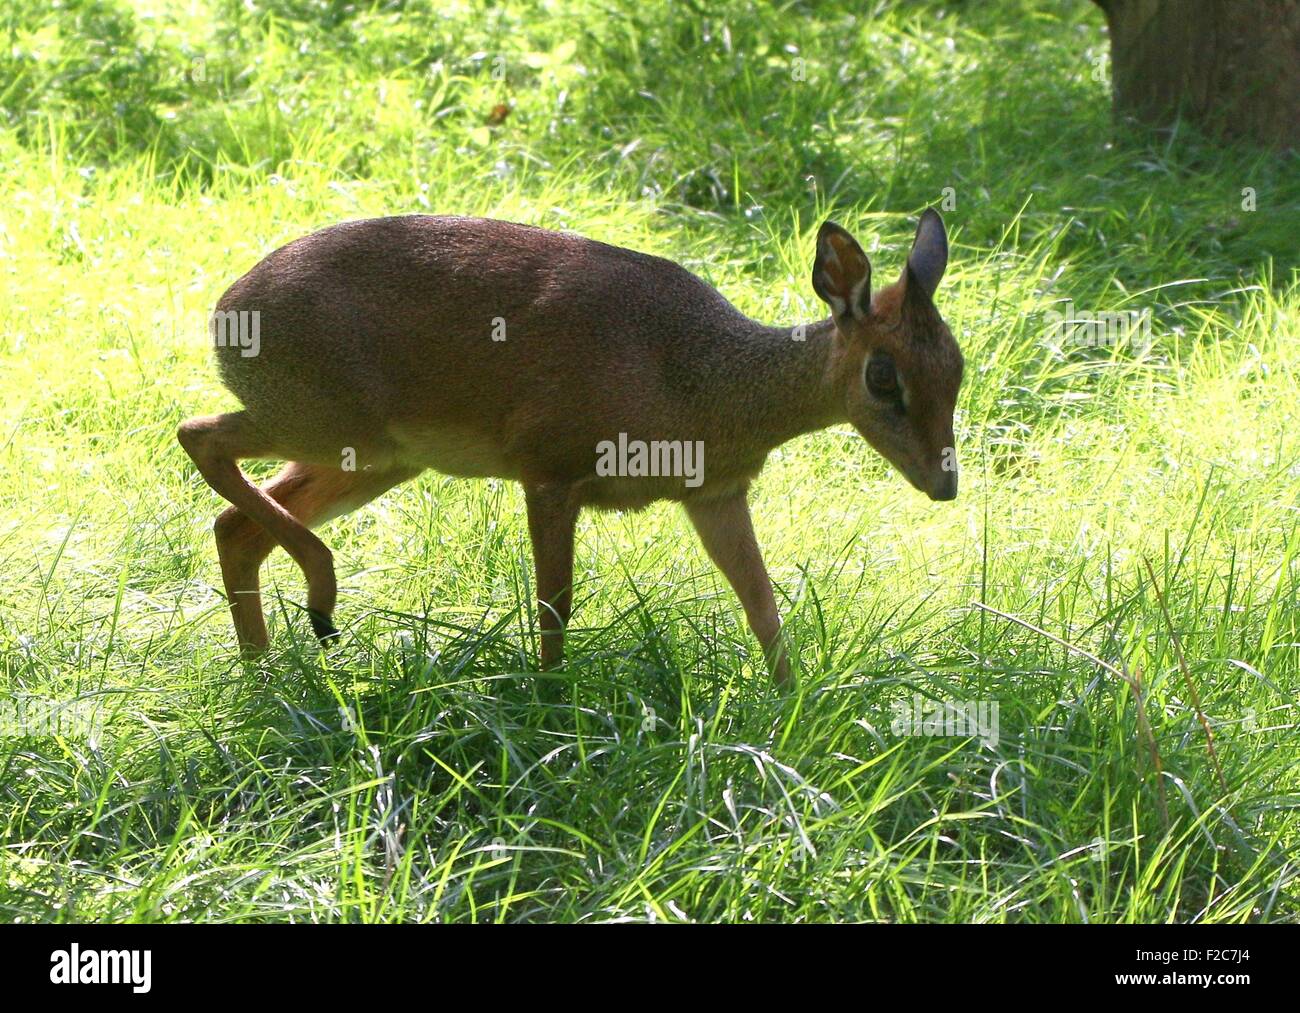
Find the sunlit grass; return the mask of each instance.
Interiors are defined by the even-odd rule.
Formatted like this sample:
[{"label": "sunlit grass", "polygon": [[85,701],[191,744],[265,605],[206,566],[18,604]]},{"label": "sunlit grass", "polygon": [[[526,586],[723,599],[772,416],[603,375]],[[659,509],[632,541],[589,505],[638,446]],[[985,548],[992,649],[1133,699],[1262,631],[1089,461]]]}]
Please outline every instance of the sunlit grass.
[{"label": "sunlit grass", "polygon": [[[0,912],[9,919],[284,920],[1296,920],[1300,693],[1296,236],[1300,205],[1295,162],[1183,138],[1159,148],[1114,138],[1088,56],[1105,43],[1090,4],[894,5],[852,21],[853,5],[799,5],[797,17],[737,3],[712,16],[628,4],[621,18],[578,0],[534,6],[385,7],[336,26],[258,19],[242,4],[150,3],[140,31],[161,43],[155,133],[113,139],[94,97],[17,109],[0,137],[0,643],[9,696],[107,701],[114,717],[102,736],[0,738]],[[969,363],[958,419],[962,498],[935,506],[911,491],[847,427],[799,439],[775,453],[754,492],[755,521],[788,615],[801,677],[794,693],[774,692],[736,604],[673,506],[583,518],[569,665],[554,675],[535,672],[531,567],[520,493],[513,485],[425,476],[325,530],[339,569],[341,645],[321,655],[304,620],[302,576],[281,553],[265,569],[273,652],[255,667],[237,661],[209,529],[220,506],[172,438],[182,418],[234,406],[210,365],[201,320],[227,284],[280,243],[338,219],[414,211],[488,214],[564,229],[679,259],[756,318],[788,324],[819,314],[808,280],[813,232],[828,213],[860,235],[882,280],[900,270],[917,210],[945,199],[954,255],[939,300]],[[1078,309],[1151,311],[1152,346],[1054,347],[1044,316],[1069,298]],[[896,734],[893,705],[914,697],[999,704],[998,742]],[[1139,684],[1148,735],[1129,685],[1052,637],[1095,655]],[[1180,649],[1215,741],[1216,765],[1178,660]],[[499,101],[514,104],[503,124],[485,125]]]}]

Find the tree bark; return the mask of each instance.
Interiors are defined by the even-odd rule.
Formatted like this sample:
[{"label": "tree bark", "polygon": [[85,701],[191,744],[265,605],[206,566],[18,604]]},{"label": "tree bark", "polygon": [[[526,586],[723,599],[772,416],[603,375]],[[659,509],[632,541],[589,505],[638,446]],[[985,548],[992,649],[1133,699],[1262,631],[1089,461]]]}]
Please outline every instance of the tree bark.
[{"label": "tree bark", "polygon": [[1168,126],[1181,116],[1208,133],[1251,141],[1263,146],[1300,148],[1300,0],[1094,0],[1104,10],[1110,33],[1114,108],[1117,117],[1129,117],[1156,126]]}]

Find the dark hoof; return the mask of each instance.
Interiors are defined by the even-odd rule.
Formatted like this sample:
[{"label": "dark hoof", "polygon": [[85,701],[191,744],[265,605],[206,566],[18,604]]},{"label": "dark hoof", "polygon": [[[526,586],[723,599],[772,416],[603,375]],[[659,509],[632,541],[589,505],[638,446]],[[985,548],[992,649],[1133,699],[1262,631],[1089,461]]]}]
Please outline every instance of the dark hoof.
[{"label": "dark hoof", "polygon": [[324,644],[337,639],[341,636],[340,632],[332,623],[329,618],[325,616],[317,610],[308,608],[308,614],[312,628],[317,638]]}]

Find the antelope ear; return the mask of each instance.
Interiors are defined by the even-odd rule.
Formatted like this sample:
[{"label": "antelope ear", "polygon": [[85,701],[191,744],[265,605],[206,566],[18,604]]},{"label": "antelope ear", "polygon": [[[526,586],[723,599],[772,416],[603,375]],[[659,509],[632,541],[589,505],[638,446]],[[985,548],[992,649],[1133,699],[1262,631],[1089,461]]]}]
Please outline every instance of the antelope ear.
[{"label": "antelope ear", "polygon": [[927,208],[921,216],[912,249],[908,256],[906,272],[909,283],[915,281],[931,300],[946,269],[948,257],[948,244],[944,224],[939,214],[932,208]]},{"label": "antelope ear", "polygon": [[818,232],[812,282],[813,289],[821,299],[829,305],[836,319],[847,318],[862,319],[869,315],[871,267],[868,258],[854,238],[838,224],[828,220],[821,227]]}]

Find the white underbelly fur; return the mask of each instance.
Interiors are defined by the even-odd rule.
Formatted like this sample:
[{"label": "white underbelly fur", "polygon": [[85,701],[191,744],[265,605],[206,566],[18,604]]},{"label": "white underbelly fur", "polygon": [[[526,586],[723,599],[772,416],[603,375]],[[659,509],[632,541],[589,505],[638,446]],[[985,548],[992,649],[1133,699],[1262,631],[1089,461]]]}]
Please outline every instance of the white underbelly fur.
[{"label": "white underbelly fur", "polygon": [[397,446],[396,456],[402,463],[413,467],[433,469],[444,474],[461,477],[483,477],[516,478],[516,470],[497,443],[472,430],[456,427],[408,427],[389,426],[388,434]]}]

